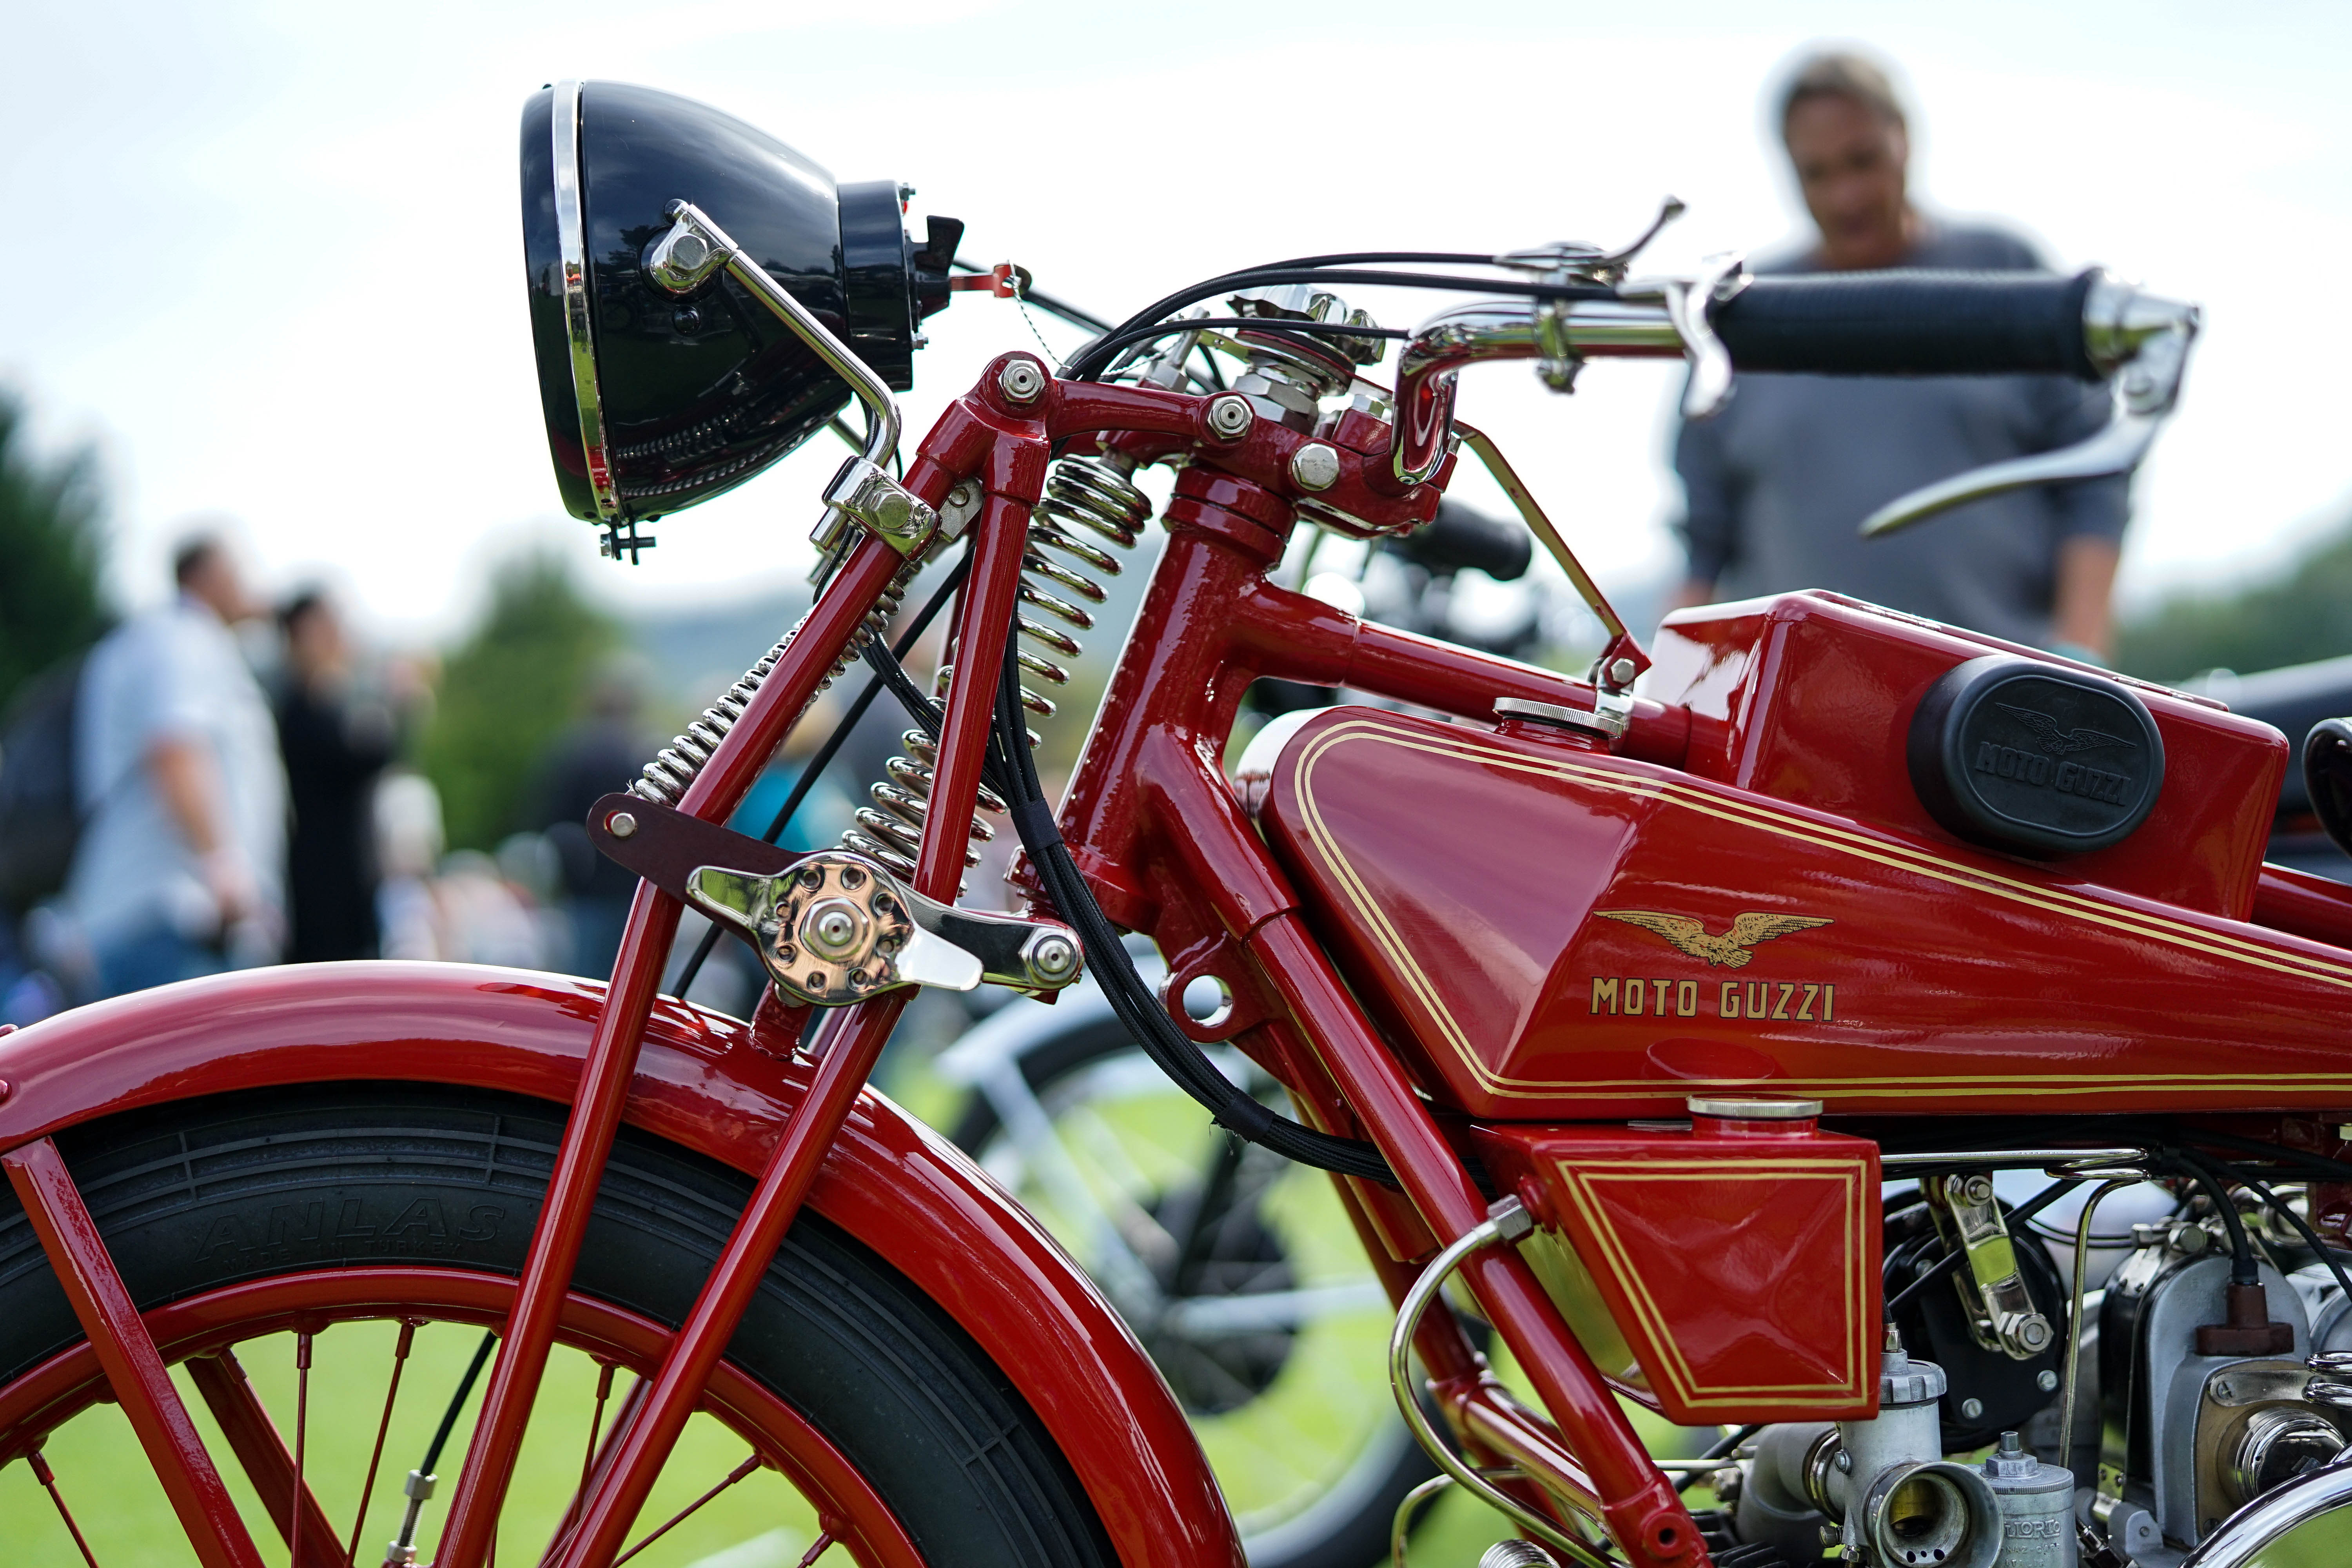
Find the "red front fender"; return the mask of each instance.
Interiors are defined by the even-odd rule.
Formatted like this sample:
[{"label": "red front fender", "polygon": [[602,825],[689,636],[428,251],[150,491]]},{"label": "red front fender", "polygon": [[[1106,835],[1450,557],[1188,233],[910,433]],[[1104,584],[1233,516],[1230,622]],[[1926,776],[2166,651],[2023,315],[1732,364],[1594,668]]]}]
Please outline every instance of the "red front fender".
[{"label": "red front fender", "polygon": [[[1183,1414],[1125,1324],[1037,1223],[952,1147],[871,1090],[862,1096],[817,1178],[809,1203],[926,1291],[985,1350],[1047,1426],[1097,1509],[1127,1568],[1241,1568],[1242,1552],[1218,1490]],[[460,965],[386,962],[294,966],[200,980],[83,1007],[0,1039],[0,1151],[116,1111],[202,1095],[327,1080],[394,1079],[459,1083],[570,1103],[603,995],[603,984],[542,973]],[[755,1176],[806,1084],[806,1071],[752,1049],[747,1025],[663,998],[650,1019],[625,1119],[646,1131]]]}]

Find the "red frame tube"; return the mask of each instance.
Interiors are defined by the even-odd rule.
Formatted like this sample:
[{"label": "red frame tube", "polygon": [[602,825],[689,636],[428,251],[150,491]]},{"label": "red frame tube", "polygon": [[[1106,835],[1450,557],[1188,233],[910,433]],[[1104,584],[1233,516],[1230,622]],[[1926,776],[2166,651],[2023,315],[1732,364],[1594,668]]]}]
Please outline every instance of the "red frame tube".
[{"label": "red frame tube", "polygon": [[[811,1090],[787,1126],[745,1214],[672,1345],[644,1406],[628,1425],[601,1485],[592,1488],[579,1525],[558,1560],[562,1568],[604,1568],[616,1555],[802,1202],[852,1102],[870,1074],[908,997],[901,991],[862,1005],[827,1028]],[[992,493],[973,540],[973,568],[959,606],[956,644],[965,656],[962,676],[950,689],[929,811],[929,818],[961,826],[971,816],[994,708],[994,673],[1012,626],[1029,509]],[[965,837],[945,831],[925,834],[917,867],[916,891],[944,901],[958,896],[964,865]]]},{"label": "red frame tube", "polygon": [[4,1166],[108,1381],[204,1568],[261,1568],[261,1560],[54,1142],[44,1137],[0,1155]]},{"label": "red frame tube", "polygon": [[901,991],[858,1005],[831,1027],[809,1095],[794,1111],[750,1203],[688,1318],[672,1340],[647,1395],[615,1422],[617,1446],[584,1493],[583,1514],[557,1561],[563,1568],[608,1563],[627,1544],[625,1540],[801,1205],[819,1165],[908,999]]},{"label": "red frame tube", "polygon": [[[485,1561],[553,1338],[556,1316],[577,1259],[597,1187],[632,1080],[642,1035],[656,995],[682,907],[647,884],[639,886],[572,1115],[478,1424],[455,1490],[439,1568],[477,1568]],[[680,808],[707,820],[724,821],[830,672],[866,614],[904,563],[886,542],[869,536],[856,546],[830,589],[819,599],[737,722],[680,802]]]},{"label": "red frame tube", "polygon": [[190,1358],[183,1364],[290,1552],[295,1539],[294,1520],[298,1500],[301,1514],[299,1568],[343,1568],[341,1537],[305,1479],[299,1487],[296,1459],[231,1350],[225,1349],[214,1355]]}]

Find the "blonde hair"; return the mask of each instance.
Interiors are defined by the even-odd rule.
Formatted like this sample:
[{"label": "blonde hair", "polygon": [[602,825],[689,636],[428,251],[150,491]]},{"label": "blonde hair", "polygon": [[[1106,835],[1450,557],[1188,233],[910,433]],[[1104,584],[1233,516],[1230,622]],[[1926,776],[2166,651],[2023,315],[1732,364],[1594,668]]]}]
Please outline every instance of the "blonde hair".
[{"label": "blonde hair", "polygon": [[1867,57],[1849,51],[1820,51],[1802,58],[1789,77],[1779,99],[1779,123],[1785,142],[1789,121],[1799,105],[1810,100],[1832,97],[1844,98],[1863,105],[1899,130],[1907,130],[1906,111],[1885,68]]}]

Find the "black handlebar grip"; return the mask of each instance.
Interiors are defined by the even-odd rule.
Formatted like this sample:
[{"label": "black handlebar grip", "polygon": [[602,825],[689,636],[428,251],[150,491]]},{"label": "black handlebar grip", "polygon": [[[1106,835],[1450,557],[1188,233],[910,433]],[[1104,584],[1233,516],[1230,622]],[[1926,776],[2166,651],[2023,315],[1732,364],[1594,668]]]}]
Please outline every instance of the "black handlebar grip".
[{"label": "black handlebar grip", "polygon": [[2095,270],[2070,279],[2039,273],[1906,270],[1759,278],[1712,312],[1713,326],[1738,371],[1868,375],[2060,374],[2089,381],[2101,380],[2084,344],[2084,309]]},{"label": "black handlebar grip", "polygon": [[1474,568],[1502,583],[1523,577],[1531,562],[1532,542],[1526,529],[1516,521],[1504,522],[1449,498],[1442,500],[1432,522],[1412,532],[1389,541],[1391,551],[1435,574]]}]

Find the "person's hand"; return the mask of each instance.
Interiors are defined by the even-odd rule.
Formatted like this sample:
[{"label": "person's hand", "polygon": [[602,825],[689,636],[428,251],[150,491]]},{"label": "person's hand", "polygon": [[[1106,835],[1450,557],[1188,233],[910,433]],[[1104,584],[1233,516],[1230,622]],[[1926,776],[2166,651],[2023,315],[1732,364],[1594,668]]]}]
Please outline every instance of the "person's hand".
[{"label": "person's hand", "polygon": [[197,867],[199,878],[216,908],[219,928],[225,931],[255,914],[259,905],[257,882],[245,857],[236,849],[224,845],[200,857]]}]

